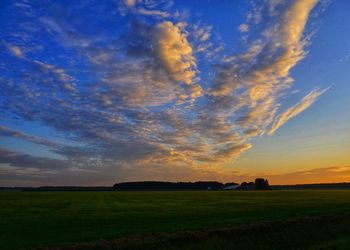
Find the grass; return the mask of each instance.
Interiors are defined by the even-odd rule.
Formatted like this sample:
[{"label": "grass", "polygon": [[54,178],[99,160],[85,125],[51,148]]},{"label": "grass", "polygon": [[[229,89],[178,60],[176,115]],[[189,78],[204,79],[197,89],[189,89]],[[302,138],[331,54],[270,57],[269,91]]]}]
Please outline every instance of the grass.
[{"label": "grass", "polygon": [[[201,192],[7,192],[0,193],[0,249],[17,249],[51,245],[109,240],[130,235],[159,232],[168,233],[182,231],[206,229],[218,229],[226,227],[238,226],[246,223],[260,221],[279,221],[302,218],[324,214],[337,214],[350,211],[350,191],[272,191],[230,192],[218,191],[206,192]],[[337,235],[342,227],[342,221],[338,223],[329,223],[323,227],[339,229],[325,244],[342,245],[349,246],[349,239],[343,235]],[[202,240],[200,244],[210,245],[226,241],[219,237]],[[344,224],[349,225],[350,219],[346,224],[344,219]],[[187,246],[191,249],[192,243]],[[195,244],[193,249],[198,249]]]}]

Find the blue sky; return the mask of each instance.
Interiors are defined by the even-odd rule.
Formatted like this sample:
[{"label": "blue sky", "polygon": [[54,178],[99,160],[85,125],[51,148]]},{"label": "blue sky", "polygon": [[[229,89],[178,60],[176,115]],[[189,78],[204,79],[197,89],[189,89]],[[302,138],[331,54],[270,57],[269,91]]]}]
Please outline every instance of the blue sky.
[{"label": "blue sky", "polygon": [[268,178],[275,183],[332,182],[349,180],[350,175],[350,126],[349,97],[350,35],[347,31],[349,2],[345,1],[314,0],[272,1],[145,1],[141,0],[107,1],[2,1],[0,5],[0,72],[0,185],[108,185],[118,181],[145,180],[203,180],[242,181],[260,176]]}]

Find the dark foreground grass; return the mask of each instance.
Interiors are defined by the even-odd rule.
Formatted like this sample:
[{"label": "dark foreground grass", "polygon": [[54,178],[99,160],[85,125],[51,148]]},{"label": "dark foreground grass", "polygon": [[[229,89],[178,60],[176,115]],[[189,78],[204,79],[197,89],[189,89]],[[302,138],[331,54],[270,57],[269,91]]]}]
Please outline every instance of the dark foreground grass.
[{"label": "dark foreground grass", "polygon": [[242,224],[225,228],[217,229],[182,231],[170,233],[151,233],[140,235],[126,236],[113,240],[101,240],[93,242],[69,244],[57,246],[47,246],[39,248],[38,250],[91,250],[124,249],[132,250],[143,249],[166,250],[185,249],[198,249],[202,250],[221,249],[236,249],[249,250],[264,249],[268,250],[275,249],[342,249],[346,250],[350,249],[350,213],[340,213],[331,215],[322,215],[291,219],[264,221]]},{"label": "dark foreground grass", "polygon": [[[326,244],[349,247],[349,239],[345,236],[350,235],[348,226],[350,221],[347,214],[340,218],[336,216],[350,211],[350,191],[277,191],[255,192],[222,192],[46,192],[0,193],[0,249],[14,249],[61,245],[83,242],[92,242],[100,240],[108,240],[152,233],[161,241],[162,236],[156,233],[168,233],[181,231],[212,230],[221,230],[221,228],[236,227],[250,222],[269,221],[279,223],[284,220],[291,220],[303,218],[309,218],[323,214],[331,214],[337,218],[334,223],[330,220],[321,219],[322,223],[300,222],[301,226],[294,229],[286,225],[278,226],[270,226],[269,230],[259,229],[267,234],[245,233],[240,238],[228,237],[221,237],[221,233],[212,233],[216,237],[200,236],[198,241],[174,240],[178,242],[185,242],[180,248],[194,249],[222,245],[219,249],[232,243],[238,246],[239,242],[259,242],[259,237],[262,242],[269,242],[282,237],[280,228],[289,228],[293,231],[300,233],[302,228],[309,232],[317,232],[312,236],[306,236],[304,241],[305,245],[311,239],[312,245]],[[173,242],[166,240],[160,244],[151,242],[149,246],[170,248],[177,245]],[[304,239],[296,233],[295,239]],[[261,235],[256,239],[255,235]]]}]

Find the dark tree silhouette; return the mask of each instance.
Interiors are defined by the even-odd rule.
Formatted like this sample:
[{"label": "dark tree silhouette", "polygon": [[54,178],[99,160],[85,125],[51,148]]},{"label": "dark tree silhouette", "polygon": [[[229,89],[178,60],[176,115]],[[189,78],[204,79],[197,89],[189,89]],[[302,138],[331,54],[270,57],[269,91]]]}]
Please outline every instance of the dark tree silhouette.
[{"label": "dark tree silhouette", "polygon": [[188,182],[173,182],[151,181],[144,181],[142,182],[132,182],[118,183],[113,186],[114,189],[122,191],[123,190],[220,190],[225,186],[222,183],[214,181],[210,181]]},{"label": "dark tree silhouette", "polygon": [[269,184],[267,179],[260,178],[256,178],[255,183],[255,188],[258,190],[266,190],[270,189]]}]

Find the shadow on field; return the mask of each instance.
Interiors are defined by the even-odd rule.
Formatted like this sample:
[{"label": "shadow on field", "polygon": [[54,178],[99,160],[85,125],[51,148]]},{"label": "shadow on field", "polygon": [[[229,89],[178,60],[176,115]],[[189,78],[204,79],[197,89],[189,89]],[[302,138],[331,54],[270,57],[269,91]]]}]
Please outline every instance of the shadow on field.
[{"label": "shadow on field", "polygon": [[108,249],[215,249],[350,249],[350,213],[343,213],[341,214],[325,215],[312,217],[275,221],[266,221],[251,223],[234,227],[210,230],[185,231],[173,233],[155,233],[131,236],[106,241],[102,240],[94,242],[45,247],[36,248],[42,250],[63,250]]}]

